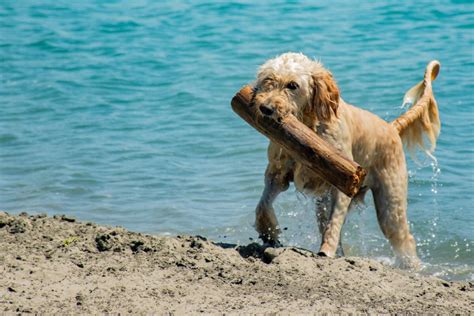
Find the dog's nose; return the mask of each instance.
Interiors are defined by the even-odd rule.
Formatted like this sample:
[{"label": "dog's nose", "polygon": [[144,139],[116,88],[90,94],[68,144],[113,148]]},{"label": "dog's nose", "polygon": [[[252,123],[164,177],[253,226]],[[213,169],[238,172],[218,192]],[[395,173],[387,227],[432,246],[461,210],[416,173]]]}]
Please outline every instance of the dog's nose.
[{"label": "dog's nose", "polygon": [[259,108],[261,112],[265,115],[269,116],[273,114],[274,113],[274,109],[267,105],[261,105]]}]

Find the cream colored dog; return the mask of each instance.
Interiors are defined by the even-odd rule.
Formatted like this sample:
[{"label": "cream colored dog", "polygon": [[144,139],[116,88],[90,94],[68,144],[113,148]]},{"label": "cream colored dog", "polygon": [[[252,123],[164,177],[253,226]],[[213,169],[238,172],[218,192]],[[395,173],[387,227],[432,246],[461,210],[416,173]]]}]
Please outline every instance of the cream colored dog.
[{"label": "cream colored dog", "polygon": [[[319,62],[298,53],[287,53],[268,61],[260,67],[255,85],[255,96],[253,101],[263,115],[270,116],[276,113],[291,113],[328,142],[366,169],[368,173],[362,189],[356,198],[363,199],[368,188],[372,191],[379,224],[383,233],[390,242],[402,265],[407,266],[416,266],[418,262],[415,241],[409,230],[407,219],[407,171],[402,141],[406,142],[409,146],[419,145],[423,147],[423,134],[427,135],[432,145],[430,151],[434,149],[440,126],[437,107],[434,98],[420,109],[409,109],[409,118],[388,123],[372,113],[346,103],[340,96],[340,92],[330,72]],[[264,242],[274,245],[278,243],[279,228],[272,204],[277,196],[289,187],[289,183],[293,181],[298,191],[311,195],[322,196],[317,208],[317,215],[322,239],[319,254],[330,257],[334,257],[339,244],[341,229],[352,200],[317,176],[302,164],[295,160],[277,144],[270,142],[268,149],[268,164],[265,174],[265,188],[256,210],[256,228]],[[422,95],[425,86],[422,82],[410,90],[407,96],[414,105]],[[434,74],[432,80],[436,77],[440,65],[434,61]]]}]

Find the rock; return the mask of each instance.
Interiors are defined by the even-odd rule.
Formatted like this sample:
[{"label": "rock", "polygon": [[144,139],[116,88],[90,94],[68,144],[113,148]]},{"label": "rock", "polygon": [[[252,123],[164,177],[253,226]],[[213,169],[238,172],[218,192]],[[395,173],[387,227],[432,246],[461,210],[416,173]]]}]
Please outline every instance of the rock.
[{"label": "rock", "polygon": [[66,215],[61,215],[60,219],[63,221],[70,222],[71,222],[71,223],[76,221],[76,219],[72,217],[70,217]]},{"label": "rock", "polygon": [[82,294],[80,293],[78,293],[75,298],[76,300],[76,304],[77,306],[81,306],[83,304],[84,298]]},{"label": "rock", "polygon": [[236,249],[242,257],[246,258],[253,257],[257,258],[261,258],[264,250],[264,247],[259,244],[254,242],[255,243],[250,243],[249,245],[243,246],[238,246]]},{"label": "rock", "polygon": [[27,229],[28,226],[26,221],[22,219],[18,218],[18,219],[11,221],[9,224],[10,227],[9,232],[12,234],[24,233]]},{"label": "rock", "polygon": [[111,239],[110,235],[106,234],[100,234],[96,236],[95,240],[97,249],[101,252],[110,250],[112,247],[112,245],[110,239]]},{"label": "rock", "polygon": [[190,244],[191,249],[192,248],[196,248],[199,249],[203,247],[203,243],[195,239],[193,239]]},{"label": "rock", "polygon": [[136,253],[137,252],[141,249],[144,244],[144,242],[139,240],[135,240],[131,242],[130,245],[131,250]]},{"label": "rock", "polygon": [[271,263],[281,252],[276,248],[267,247],[263,252],[262,260],[266,263]]}]

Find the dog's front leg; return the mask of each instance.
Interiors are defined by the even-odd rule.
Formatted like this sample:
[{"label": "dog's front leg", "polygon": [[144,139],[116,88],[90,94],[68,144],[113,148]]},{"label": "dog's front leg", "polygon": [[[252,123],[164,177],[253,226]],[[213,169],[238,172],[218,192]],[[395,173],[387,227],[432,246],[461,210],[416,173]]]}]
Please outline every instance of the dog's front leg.
[{"label": "dog's front leg", "polygon": [[289,185],[289,180],[288,176],[284,174],[274,165],[270,163],[267,168],[265,174],[265,187],[256,209],[256,219],[255,226],[260,238],[267,244],[274,246],[279,245],[278,236],[280,232],[277,219],[272,205],[278,194],[288,189]]},{"label": "dog's front leg", "polygon": [[324,230],[322,238],[322,243],[318,254],[323,256],[334,257],[335,255],[340,238],[340,234],[342,226],[345,220],[351,200],[350,198],[338,190],[334,189],[330,194],[332,199],[331,204],[331,208],[330,217],[328,222]]},{"label": "dog's front leg", "polygon": [[[319,197],[316,203],[316,216],[319,232],[322,239],[324,237],[324,233],[328,224],[330,216],[330,212],[332,208],[332,203],[331,194],[326,194],[320,197]],[[344,252],[342,246],[341,239],[340,237],[338,247],[336,253],[339,256],[344,256]]]}]

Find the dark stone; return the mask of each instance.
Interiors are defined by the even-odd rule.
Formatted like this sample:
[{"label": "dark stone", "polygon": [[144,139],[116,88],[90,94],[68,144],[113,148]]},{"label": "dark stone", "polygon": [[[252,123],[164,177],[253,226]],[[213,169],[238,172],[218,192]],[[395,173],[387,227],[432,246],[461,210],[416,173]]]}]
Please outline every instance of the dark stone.
[{"label": "dark stone", "polygon": [[345,261],[352,265],[355,265],[355,261],[351,259],[346,259]]},{"label": "dark stone", "polygon": [[106,234],[102,234],[104,235],[97,235],[95,239],[97,249],[102,252],[110,250],[112,247],[112,245],[110,239],[111,239],[110,235]]},{"label": "dark stone", "polygon": [[242,278],[238,278],[234,280],[230,283],[234,284],[239,285],[243,284],[243,280]]},{"label": "dark stone", "polygon": [[136,253],[137,252],[141,250],[141,249],[144,244],[144,242],[139,240],[134,240],[136,241],[132,241],[130,245],[131,250]]},{"label": "dark stone", "polygon": [[25,222],[18,220],[16,220],[11,223],[10,224],[10,228],[9,232],[12,234],[23,233],[26,231],[26,226]]},{"label": "dark stone", "polygon": [[197,235],[194,237],[203,241],[207,241],[207,238],[204,237],[200,235]]},{"label": "dark stone", "polygon": [[242,257],[247,258],[251,257],[258,258],[262,258],[263,252],[265,248],[266,247],[264,247],[257,243],[251,243],[245,246],[238,246],[236,249]]},{"label": "dark stone", "polygon": [[75,222],[76,220],[76,219],[65,215],[61,215],[60,219],[63,221],[70,222]]},{"label": "dark stone", "polygon": [[192,248],[196,248],[200,249],[204,247],[203,246],[202,242],[201,242],[197,240],[193,239],[190,244],[191,249]]}]

